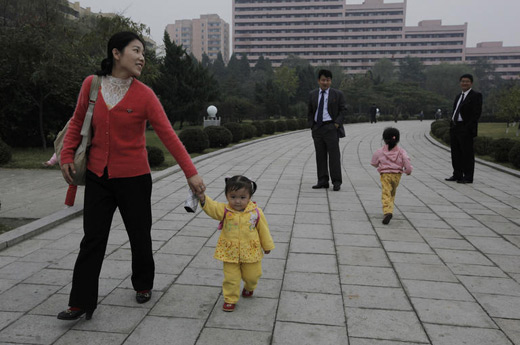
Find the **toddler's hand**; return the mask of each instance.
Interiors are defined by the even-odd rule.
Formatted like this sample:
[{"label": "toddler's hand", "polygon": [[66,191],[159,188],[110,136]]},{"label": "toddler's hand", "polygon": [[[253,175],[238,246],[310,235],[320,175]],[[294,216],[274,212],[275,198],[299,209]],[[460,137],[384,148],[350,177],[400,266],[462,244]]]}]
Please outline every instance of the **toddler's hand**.
[{"label": "toddler's hand", "polygon": [[272,251],[269,250],[264,251],[265,254],[268,254]]}]

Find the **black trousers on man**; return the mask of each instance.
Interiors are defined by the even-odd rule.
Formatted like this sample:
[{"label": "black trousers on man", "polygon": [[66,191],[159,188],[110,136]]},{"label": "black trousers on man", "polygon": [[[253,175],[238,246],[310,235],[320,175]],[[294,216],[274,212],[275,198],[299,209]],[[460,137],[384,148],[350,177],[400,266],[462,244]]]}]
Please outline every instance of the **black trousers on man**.
[{"label": "black trousers on man", "polygon": [[93,311],[97,306],[99,278],[105,253],[114,212],[118,207],[126,228],[130,241],[132,256],[132,283],[135,290],[139,291],[152,289],[154,277],[154,263],[152,251],[151,230],[152,219],[151,214],[151,197],[152,183],[150,174],[127,178],[119,178],[109,179],[106,169],[102,178],[87,170],[86,180],[83,223],[84,227],[84,234],[74,269],[72,287],[68,306],[81,308],[88,311]]},{"label": "black trousers on man", "polygon": [[333,122],[332,121],[319,127],[315,124],[312,130],[312,135],[314,142],[316,155],[317,171],[318,184],[322,185],[329,183],[329,170],[330,172],[330,178],[333,185],[341,185],[342,181],[340,152],[338,132]]},{"label": "black trousers on man", "polygon": [[462,122],[457,122],[457,124],[452,124],[450,130],[450,137],[451,155],[453,170],[453,177],[459,180],[473,181],[475,163],[473,141],[473,134],[471,128]]}]

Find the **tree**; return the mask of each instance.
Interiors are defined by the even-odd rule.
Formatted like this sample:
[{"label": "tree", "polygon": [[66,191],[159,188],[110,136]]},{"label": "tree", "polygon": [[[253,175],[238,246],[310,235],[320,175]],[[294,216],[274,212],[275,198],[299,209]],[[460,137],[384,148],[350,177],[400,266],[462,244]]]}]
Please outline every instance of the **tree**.
[{"label": "tree", "polygon": [[463,74],[471,72],[471,68],[467,65],[463,64],[448,64],[445,63],[437,65],[429,66],[425,71],[425,75],[426,79],[424,84],[426,90],[436,93],[447,99],[453,100],[456,94],[461,92],[459,83],[459,79]]},{"label": "tree", "polygon": [[399,66],[399,81],[404,82],[414,82],[419,84],[423,83],[425,79],[424,72],[424,66],[420,59],[416,57],[407,56],[401,60]]},{"label": "tree", "polygon": [[[520,120],[520,85],[516,84],[510,88],[503,88],[498,97],[498,105],[497,118],[506,122],[506,133],[508,132],[510,123]],[[520,124],[519,127],[520,130]]]},{"label": "tree", "polygon": [[391,60],[387,58],[384,58],[377,61],[374,65],[371,70],[373,79],[375,84],[378,84],[388,82],[394,82],[397,78],[396,72],[396,68]]}]

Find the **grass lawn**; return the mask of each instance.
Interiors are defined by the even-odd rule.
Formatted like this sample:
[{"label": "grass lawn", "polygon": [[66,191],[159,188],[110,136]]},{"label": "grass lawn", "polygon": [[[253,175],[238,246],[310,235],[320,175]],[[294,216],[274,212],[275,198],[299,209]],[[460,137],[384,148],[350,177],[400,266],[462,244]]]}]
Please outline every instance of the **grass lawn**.
[{"label": "grass lawn", "polygon": [[506,123],[479,123],[478,128],[478,136],[483,136],[490,137],[494,139],[503,138],[509,138],[515,140],[520,141],[520,136],[516,136],[516,132],[518,127],[518,123],[513,127],[509,127],[509,133],[506,133]]}]

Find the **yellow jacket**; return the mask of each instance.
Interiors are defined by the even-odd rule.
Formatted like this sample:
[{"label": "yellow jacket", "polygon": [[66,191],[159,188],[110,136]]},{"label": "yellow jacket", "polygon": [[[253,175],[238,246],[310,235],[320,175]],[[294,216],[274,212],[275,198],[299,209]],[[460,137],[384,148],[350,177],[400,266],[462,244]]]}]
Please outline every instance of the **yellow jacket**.
[{"label": "yellow jacket", "polygon": [[[275,248],[263,211],[250,201],[245,210],[241,212],[234,210],[228,205],[213,200],[205,195],[205,202],[202,208],[206,214],[215,219],[221,221],[227,208],[226,218],[223,223],[223,227],[219,237],[214,256],[215,258],[224,262],[237,263],[252,263],[260,261],[263,257],[263,251],[271,250]],[[255,228],[259,213],[260,217]],[[258,208],[258,214],[254,209]]]}]

